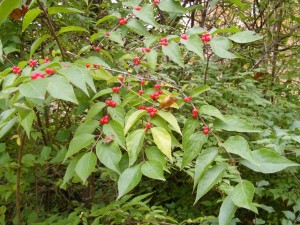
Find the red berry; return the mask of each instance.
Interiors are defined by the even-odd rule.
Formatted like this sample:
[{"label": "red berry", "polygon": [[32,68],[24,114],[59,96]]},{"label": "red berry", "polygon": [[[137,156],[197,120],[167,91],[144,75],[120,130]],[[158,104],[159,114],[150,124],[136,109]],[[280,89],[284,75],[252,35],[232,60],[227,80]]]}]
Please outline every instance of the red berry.
[{"label": "red berry", "polygon": [[45,71],[47,74],[52,75],[55,73],[54,69],[50,68],[46,68]]},{"label": "red berry", "polygon": [[116,107],[117,106],[116,102],[112,101],[110,106],[112,107]]},{"label": "red berry", "polygon": [[139,57],[135,57],[133,58],[134,64],[135,66],[136,64],[136,66],[140,64],[140,60]]},{"label": "red berry", "polygon": [[141,85],[145,85],[145,80],[141,80],[140,83]]},{"label": "red berry", "polygon": [[187,98],[186,96],[184,99],[184,102],[188,102],[189,100],[188,96]]},{"label": "red berry", "polygon": [[192,114],[192,117],[196,119],[198,116],[198,114]]},{"label": "red berry", "polygon": [[50,58],[48,57],[47,56],[44,60],[44,63],[46,63],[50,62]]},{"label": "red berry", "polygon": [[124,81],[124,77],[122,76],[120,76],[118,77],[119,81],[123,82]]},{"label": "red berry", "polygon": [[153,3],[153,4],[157,4],[156,5],[160,3],[160,1],[158,0],[154,0]]},{"label": "red berry", "polygon": [[145,48],[145,52],[149,53],[151,50],[150,48]]},{"label": "red berry", "polygon": [[118,18],[119,22],[120,21],[124,19],[121,17]]},{"label": "red berry", "polygon": [[152,126],[152,124],[148,122],[148,124],[147,122],[145,127],[148,129],[150,129]]},{"label": "red berry", "polygon": [[13,66],[12,71],[14,74],[19,74],[17,75],[21,74],[21,69],[19,67],[15,66]]},{"label": "red berry", "polygon": [[31,75],[31,79],[34,80],[38,78],[36,73],[35,73]]},{"label": "red berry", "polygon": [[100,65],[94,64],[93,63],[93,67],[97,69],[101,68],[100,67]]},{"label": "red berry", "polygon": [[105,115],[107,116],[105,116],[100,119],[100,124],[108,124],[109,122],[109,116]]},{"label": "red berry", "polygon": [[107,31],[105,34],[106,37],[109,37],[110,35],[109,31],[108,33]]},{"label": "red berry", "polygon": [[121,88],[122,87],[113,87],[112,90],[115,94],[116,93],[120,92]]},{"label": "red berry", "polygon": [[211,35],[208,33],[204,34],[203,34],[201,38],[202,40],[202,42],[209,42],[211,39]]},{"label": "red berry", "polygon": [[203,129],[203,132],[206,136],[208,134],[210,130],[209,127],[205,126]]},{"label": "red berry", "polygon": [[146,107],[142,105],[143,106],[139,106],[138,109],[141,110],[145,110],[146,108]]},{"label": "red berry", "polygon": [[160,89],[161,87],[161,85],[159,84],[155,84],[154,87],[156,89]]},{"label": "red berry", "polygon": [[187,34],[182,34],[181,37],[181,39],[186,40],[188,40],[188,38]]},{"label": "red berry", "polygon": [[158,94],[163,94],[163,92],[164,91],[160,90],[159,89]]},{"label": "red berry", "polygon": [[168,41],[166,37],[162,38],[160,41],[161,45],[166,46],[168,45]]},{"label": "red berry", "polygon": [[143,90],[139,90],[138,93],[140,95],[142,95],[143,94]]},{"label": "red berry", "polygon": [[149,113],[150,117],[154,117],[156,114],[156,112],[151,112]]},{"label": "red berry", "polygon": [[86,66],[85,64],[86,68],[90,68],[90,64],[86,64]]},{"label": "red berry", "polygon": [[135,10],[140,11],[142,9],[140,8],[142,7],[138,6],[134,8]]},{"label": "red berry", "polygon": [[150,98],[155,100],[156,96],[153,94],[152,95],[151,93]]},{"label": "red berry", "polygon": [[191,100],[192,100],[192,96],[188,96],[188,99]]},{"label": "red berry", "polygon": [[92,48],[95,50],[93,51],[100,52],[101,48],[98,46]]},{"label": "red berry", "polygon": [[119,19],[119,23],[120,25],[124,25],[127,24],[127,19]]}]

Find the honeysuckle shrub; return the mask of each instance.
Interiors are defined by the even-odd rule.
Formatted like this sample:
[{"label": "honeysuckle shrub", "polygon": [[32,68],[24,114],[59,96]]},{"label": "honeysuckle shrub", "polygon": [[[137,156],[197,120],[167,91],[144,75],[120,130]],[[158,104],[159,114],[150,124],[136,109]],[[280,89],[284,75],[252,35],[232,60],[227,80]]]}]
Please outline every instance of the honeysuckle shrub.
[{"label": "honeysuckle shrub", "polygon": [[[1,40],[0,44],[1,78],[0,106],[2,111],[0,117],[1,223],[56,224],[173,224],[181,223],[233,224],[255,218],[255,224],[261,224],[260,216],[271,221],[289,223],[297,221],[299,213],[299,197],[288,196],[288,191],[297,185],[298,158],[300,138],[299,131],[299,97],[296,89],[291,89],[282,82],[273,83],[257,81],[257,77],[265,75],[264,68],[252,68],[245,59],[252,48],[263,45],[263,36],[242,26],[191,26],[186,22],[194,8],[173,0],[102,2],[98,5],[92,1],[15,1],[3,0],[0,5]],[[272,202],[279,197],[286,201],[286,211]],[[285,217],[273,219],[268,216],[279,210]],[[177,201],[173,207],[165,202],[174,202],[173,190],[183,202]],[[284,173],[291,178],[287,183],[277,182],[274,176],[285,180]],[[239,6],[240,1],[224,1],[229,5]],[[182,207],[183,216],[177,214],[176,203]],[[209,8],[216,7],[215,1],[211,1]],[[173,180],[177,175],[182,176],[179,181]],[[207,205],[209,210],[204,210],[200,205]]]}]

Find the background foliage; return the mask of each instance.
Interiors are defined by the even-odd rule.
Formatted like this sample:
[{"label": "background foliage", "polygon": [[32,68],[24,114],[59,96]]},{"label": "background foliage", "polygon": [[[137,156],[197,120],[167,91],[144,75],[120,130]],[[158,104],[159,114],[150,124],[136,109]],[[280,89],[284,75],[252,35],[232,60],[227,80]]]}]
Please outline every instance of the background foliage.
[{"label": "background foliage", "polygon": [[[299,76],[300,28],[299,1],[263,0],[198,0],[122,1],[82,0],[63,1],[55,0],[2,0],[0,4],[0,139],[0,224],[224,224],[300,224],[299,153],[300,139]],[[202,39],[209,33],[211,40]]]}]

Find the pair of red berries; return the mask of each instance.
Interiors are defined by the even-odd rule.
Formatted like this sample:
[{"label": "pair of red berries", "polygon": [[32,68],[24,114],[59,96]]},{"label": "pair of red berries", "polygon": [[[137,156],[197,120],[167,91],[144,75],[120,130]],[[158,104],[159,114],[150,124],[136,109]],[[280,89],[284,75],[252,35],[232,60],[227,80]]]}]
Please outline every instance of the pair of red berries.
[{"label": "pair of red berries", "polygon": [[193,118],[197,118],[198,116],[198,110],[195,108],[193,108],[192,112],[192,116]]},{"label": "pair of red berries", "polygon": [[116,93],[120,92],[121,88],[122,87],[113,87],[112,90],[115,94]]},{"label": "pair of red berries", "polygon": [[120,25],[124,25],[127,24],[127,19],[120,17],[119,19],[118,17],[119,23]]},{"label": "pair of red berries", "polygon": [[184,102],[188,102],[192,100],[192,98],[193,97],[189,96],[184,98]]},{"label": "pair of red berries", "polygon": [[145,110],[149,113],[150,117],[154,117],[156,115],[157,111],[157,109],[153,107],[146,107]]},{"label": "pair of red berries", "polygon": [[133,60],[135,66],[139,65],[140,63],[140,58],[138,57],[134,57]]},{"label": "pair of red berries", "polygon": [[107,115],[105,116],[104,116],[100,119],[99,123],[100,121],[100,124],[104,125],[102,124],[108,124],[109,122],[109,116]]},{"label": "pair of red berries", "polygon": [[156,84],[155,83],[154,88],[158,90],[159,88],[160,90],[161,86],[160,84]]},{"label": "pair of red berries", "polygon": [[182,34],[181,37],[181,39],[186,40],[188,40],[188,35],[186,34]]},{"label": "pair of red berries", "polygon": [[205,126],[203,129],[203,132],[206,136],[208,134],[210,130],[209,127]]},{"label": "pair of red berries", "polygon": [[112,100],[107,100],[106,103],[107,107],[108,106],[114,107],[113,108],[117,106],[116,102]]},{"label": "pair of red berries", "polygon": [[211,35],[208,33],[204,34],[203,34],[201,38],[202,40],[202,42],[209,42],[211,39]]},{"label": "pair of red berries", "polygon": [[43,78],[46,76],[42,73],[38,72],[37,72],[31,75],[31,77],[32,80]]},{"label": "pair of red berries", "polygon": [[152,50],[150,48],[144,47],[142,48],[141,49],[141,50],[144,54],[145,52],[148,53]]},{"label": "pair of red berries", "polygon": [[166,37],[165,37],[160,40],[160,44],[163,46],[167,46],[168,45],[168,41]]},{"label": "pair of red berries", "polygon": [[15,66],[12,67],[12,71],[15,75],[16,74],[20,75],[21,73],[21,69],[19,67]]},{"label": "pair of red berries", "polygon": [[50,68],[46,68],[45,71],[48,75],[52,75],[56,73],[55,72],[54,69]]},{"label": "pair of red berries", "polygon": [[154,100],[157,100],[159,98],[159,94],[160,96],[163,92],[160,90],[161,91],[157,91],[150,95],[150,98]]},{"label": "pair of red berries", "polygon": [[37,62],[37,60],[35,60],[31,59],[29,62],[29,66],[32,67],[36,66]]},{"label": "pair of red berries", "polygon": [[153,125],[149,122],[147,122],[145,126],[145,132],[147,132],[152,126]]}]

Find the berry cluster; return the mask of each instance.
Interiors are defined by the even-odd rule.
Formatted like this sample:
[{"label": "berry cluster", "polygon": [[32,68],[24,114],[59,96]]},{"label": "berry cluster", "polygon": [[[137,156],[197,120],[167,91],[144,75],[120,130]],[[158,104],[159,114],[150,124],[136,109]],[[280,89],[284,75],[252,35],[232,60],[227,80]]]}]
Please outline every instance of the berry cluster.
[{"label": "berry cluster", "polygon": [[115,94],[116,93],[120,92],[121,88],[122,87],[113,87],[112,90]]},{"label": "berry cluster", "polygon": [[166,37],[165,37],[160,40],[160,44],[163,46],[167,46],[168,45],[168,41]]},{"label": "berry cluster", "polygon": [[19,67],[15,66],[12,67],[12,71],[15,75],[16,74],[20,75],[21,73],[21,69]]},{"label": "berry cluster", "polygon": [[118,17],[119,23],[120,25],[124,25],[127,24],[127,19],[120,17],[119,19]]},{"label": "berry cluster", "polygon": [[107,115],[105,116],[104,116],[100,119],[99,123],[100,121],[100,124],[104,125],[102,124],[108,124],[109,122],[109,116]]},{"label": "berry cluster", "polygon": [[198,110],[195,108],[193,108],[192,112],[192,116],[193,118],[197,118],[198,116]]},{"label": "berry cluster", "polygon": [[192,98],[193,97],[189,96],[184,98],[184,102],[188,102],[192,100]]},{"label": "berry cluster", "polygon": [[140,58],[138,57],[134,57],[133,60],[135,66],[139,65],[140,63]]},{"label": "berry cluster", "polygon": [[147,132],[152,126],[153,125],[149,122],[147,122],[145,126],[145,132]]},{"label": "berry cluster", "polygon": [[31,59],[29,62],[29,66],[32,67],[36,66],[37,62],[36,60]]},{"label": "berry cluster", "polygon": [[158,96],[162,94],[162,93],[161,89],[160,91],[157,91],[150,95],[150,98],[154,100],[156,100],[160,97]]},{"label": "berry cluster", "polygon": [[46,76],[44,74],[40,72],[37,72],[31,75],[31,79],[33,80],[41,78],[44,78]]},{"label": "berry cluster", "polygon": [[141,49],[141,50],[144,54],[145,52],[148,53],[152,50],[150,48],[144,47],[142,48]]},{"label": "berry cluster", "polygon": [[106,100],[106,105],[109,106],[113,107],[113,108],[117,106],[116,102],[112,100]]},{"label": "berry cluster", "polygon": [[186,40],[188,40],[188,35],[186,34],[182,34],[181,37],[181,39]]},{"label": "berry cluster", "polygon": [[157,109],[153,107],[146,107],[145,110],[149,113],[150,117],[154,117],[156,115],[157,111]]},{"label": "berry cluster", "polygon": [[158,90],[159,88],[160,90],[161,86],[160,84],[156,84],[155,83],[154,88]]},{"label": "berry cluster", "polygon": [[55,72],[54,69],[50,68],[46,68],[45,71],[48,75],[52,75],[56,73]]},{"label": "berry cluster", "polygon": [[206,136],[208,134],[210,130],[209,127],[205,126],[203,129],[203,132]]},{"label": "berry cluster", "polygon": [[203,34],[201,38],[202,40],[202,42],[209,42],[211,39],[211,35],[208,33],[204,34]]}]

